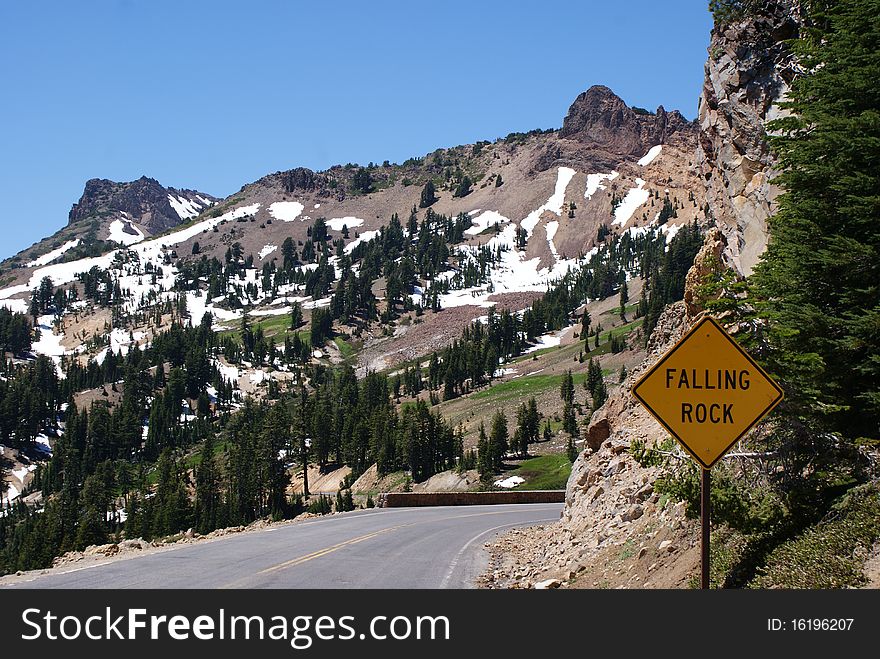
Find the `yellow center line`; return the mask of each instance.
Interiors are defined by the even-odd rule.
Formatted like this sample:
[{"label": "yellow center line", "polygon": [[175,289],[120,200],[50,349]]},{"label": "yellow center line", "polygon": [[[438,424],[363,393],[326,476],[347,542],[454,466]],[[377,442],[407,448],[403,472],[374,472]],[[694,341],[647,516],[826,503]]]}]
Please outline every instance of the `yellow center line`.
[{"label": "yellow center line", "polygon": [[[270,567],[257,572],[258,575],[271,574],[287,568],[294,567],[337,551],[345,547],[351,546],[378,536],[382,534],[403,528],[428,523],[446,521],[464,518],[507,514],[511,511],[492,511],[478,513],[458,514],[440,518],[427,519],[385,528],[356,537]],[[239,580],[224,587],[232,587],[250,578],[246,578],[243,580]]]},{"label": "yellow center line", "polygon": [[398,529],[409,525],[401,525],[383,529],[351,539],[291,560],[279,564],[262,570],[257,574],[267,574],[298,565],[334,552],[342,548],[356,544],[375,537],[384,533]]}]

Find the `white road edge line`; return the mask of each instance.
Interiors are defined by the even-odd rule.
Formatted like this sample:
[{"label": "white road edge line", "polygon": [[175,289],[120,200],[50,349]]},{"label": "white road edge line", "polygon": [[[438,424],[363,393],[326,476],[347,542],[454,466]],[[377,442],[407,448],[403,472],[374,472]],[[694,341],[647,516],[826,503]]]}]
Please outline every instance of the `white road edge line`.
[{"label": "white road edge line", "polygon": [[456,555],[451,562],[446,574],[440,585],[440,589],[444,589],[448,587],[448,583],[460,559],[464,553],[472,544],[483,536],[505,528],[520,526],[526,526],[542,522],[549,522],[558,521],[559,517],[554,517],[523,522],[518,522],[497,526],[487,530],[483,531],[469,540]]}]

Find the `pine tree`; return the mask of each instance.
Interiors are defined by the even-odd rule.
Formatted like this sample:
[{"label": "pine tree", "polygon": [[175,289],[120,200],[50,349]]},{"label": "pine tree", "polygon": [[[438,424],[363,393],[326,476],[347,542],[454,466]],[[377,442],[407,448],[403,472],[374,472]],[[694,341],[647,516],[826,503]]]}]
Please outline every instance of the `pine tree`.
[{"label": "pine tree", "polygon": [[507,419],[503,411],[498,409],[493,416],[488,442],[491,468],[495,471],[500,471],[502,467],[503,457],[507,453],[509,446],[509,439],[507,423]]},{"label": "pine tree", "polygon": [[217,528],[218,515],[220,504],[220,476],[215,462],[214,451],[214,441],[213,436],[209,434],[203,445],[200,455],[200,462],[195,471],[196,490],[195,511],[195,527],[199,533],[204,534]]},{"label": "pine tree", "polygon": [[291,312],[290,329],[295,330],[301,326],[303,321],[303,316],[301,304],[298,302],[294,302],[291,308]]},{"label": "pine tree", "polygon": [[422,190],[420,198],[420,208],[426,208],[432,206],[437,200],[435,192],[435,188],[433,183],[430,179],[425,185]]},{"label": "pine tree", "polygon": [[880,7],[878,0],[842,0],[832,3],[817,3],[822,9],[810,17],[813,25],[795,45],[804,74],[794,79],[788,101],[781,105],[793,114],[772,124],[779,135],[769,138],[783,172],[778,180],[786,192],[779,197],[779,211],[769,220],[770,242],[753,278],[761,304],[758,313],[769,321],[768,363],[786,391],[787,405],[851,438],[876,435],[880,422],[880,331],[880,229],[877,200],[880,196],[880,179],[878,175],[880,86],[876,85],[880,64],[880,22],[876,21]]},{"label": "pine tree", "polygon": [[153,525],[152,532],[154,536],[165,536],[186,529],[190,521],[190,506],[182,470],[174,458],[170,448],[166,447],[162,452],[156,467],[158,478],[154,507]]},{"label": "pine tree", "polygon": [[564,376],[563,374],[560,392],[561,400],[567,405],[573,405],[574,399],[575,389],[571,370],[568,370]]},{"label": "pine tree", "polygon": [[481,421],[479,429],[479,437],[477,447],[477,462],[476,467],[483,482],[490,481],[494,470],[494,459],[491,453],[490,445],[485,430],[483,423]]},{"label": "pine tree", "polygon": [[471,193],[472,182],[469,176],[465,175],[460,181],[453,194],[454,197],[464,197]]}]

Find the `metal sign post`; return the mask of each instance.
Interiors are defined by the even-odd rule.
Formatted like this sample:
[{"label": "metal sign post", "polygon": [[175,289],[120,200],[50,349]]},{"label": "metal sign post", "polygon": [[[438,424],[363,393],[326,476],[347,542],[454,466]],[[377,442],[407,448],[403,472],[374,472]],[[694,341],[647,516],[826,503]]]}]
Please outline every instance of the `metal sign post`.
[{"label": "metal sign post", "polygon": [[710,501],[711,469],[701,469],[701,589],[709,589],[710,585],[709,564],[710,566],[710,521],[711,505]]},{"label": "metal sign post", "polygon": [[633,395],[681,445],[701,467],[701,550],[702,564],[701,583],[703,588],[709,588],[710,502],[711,468],[727,452],[761,419],[773,409],[784,397],[783,391],[713,318],[706,316],[694,325],[632,388]]}]

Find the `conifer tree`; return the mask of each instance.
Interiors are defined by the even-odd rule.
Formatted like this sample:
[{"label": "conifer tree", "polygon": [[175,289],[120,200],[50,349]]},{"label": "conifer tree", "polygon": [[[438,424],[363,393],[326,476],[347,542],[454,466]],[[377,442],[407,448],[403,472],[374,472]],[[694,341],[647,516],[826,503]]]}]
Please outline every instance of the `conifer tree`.
[{"label": "conifer tree", "polygon": [[560,392],[561,400],[567,405],[572,405],[574,401],[575,389],[571,370],[568,370],[564,376],[563,374]]},{"label": "conifer tree", "polygon": [[842,0],[815,4],[811,24],[794,47],[804,74],[795,79],[783,107],[793,114],[771,124],[778,134],[769,140],[778,157],[782,173],[778,180],[785,191],[779,198],[779,211],[769,220],[770,242],[753,276],[762,316],[769,321],[768,364],[786,389],[787,405],[796,407],[799,414],[817,420],[847,437],[876,436],[880,421],[880,273],[880,226],[878,222],[880,125],[877,119],[880,97],[877,75],[880,70],[880,24],[877,20],[880,4],[875,0]]},{"label": "conifer tree", "polygon": [[587,343],[590,335],[591,319],[589,312],[585,310],[581,318],[581,329],[580,334],[585,343]]},{"label": "conifer tree", "polygon": [[509,446],[509,439],[506,414],[500,408],[493,416],[488,442],[491,468],[495,471],[499,471],[502,467],[503,457],[507,453]]},{"label": "conifer tree", "polygon": [[215,462],[214,451],[214,442],[213,435],[209,434],[203,445],[200,455],[200,462],[195,470],[196,492],[195,508],[196,528],[199,533],[204,534],[217,528],[218,514],[220,503],[220,476]]},{"label": "conifer tree", "polygon": [[433,183],[430,179],[425,185],[422,190],[420,198],[420,208],[426,208],[432,206],[437,200],[435,192],[435,188]]}]

